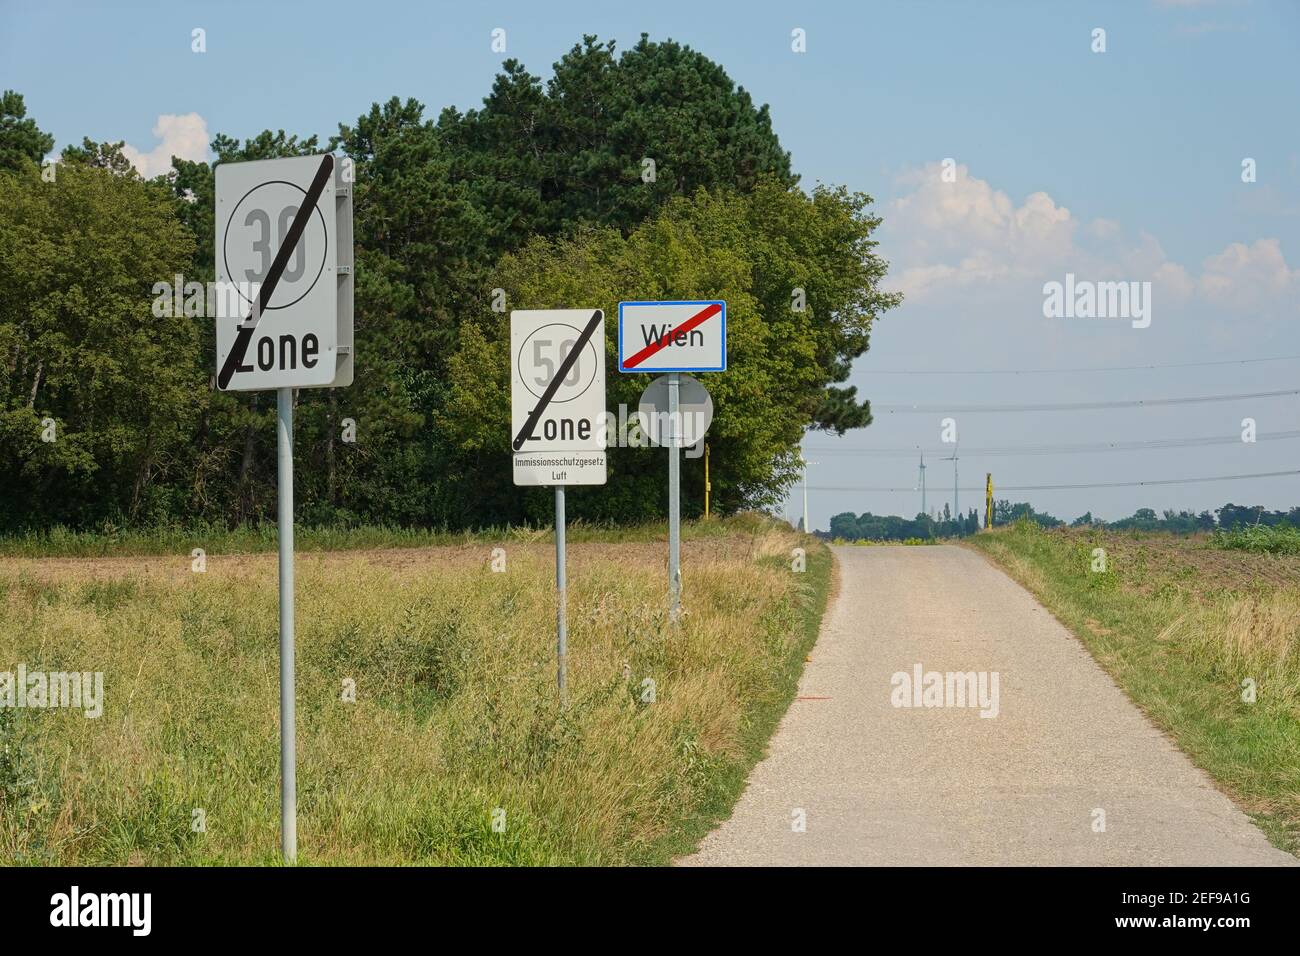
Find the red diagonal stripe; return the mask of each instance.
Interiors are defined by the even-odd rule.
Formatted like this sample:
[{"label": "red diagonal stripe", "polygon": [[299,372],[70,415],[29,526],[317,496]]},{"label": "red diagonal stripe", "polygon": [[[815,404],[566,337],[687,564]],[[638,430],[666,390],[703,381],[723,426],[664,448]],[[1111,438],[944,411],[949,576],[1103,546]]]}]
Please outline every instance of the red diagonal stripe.
[{"label": "red diagonal stripe", "polygon": [[656,340],[624,361],[623,368],[632,368],[654,355],[668,344],[672,338],[679,334],[689,332],[720,311],[722,306],[718,303],[712,303],[702,310],[675,328],[671,329]]}]

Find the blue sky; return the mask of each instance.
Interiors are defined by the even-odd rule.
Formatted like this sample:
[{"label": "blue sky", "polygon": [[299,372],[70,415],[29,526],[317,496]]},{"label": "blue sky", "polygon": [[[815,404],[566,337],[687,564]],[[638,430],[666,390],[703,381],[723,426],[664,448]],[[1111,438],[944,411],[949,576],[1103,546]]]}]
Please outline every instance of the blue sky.
[{"label": "blue sky", "polygon": [[[1243,0],[1100,3],[643,3],[616,10],[608,3],[12,3],[0,2],[0,86],[24,92],[30,112],[59,143],[124,139],[147,170],[174,149],[198,152],[219,131],[242,138],[269,127],[327,136],[379,99],[414,96],[430,110],[477,106],[504,56],[490,49],[491,30],[505,28],[508,53],[540,75],[586,32],[630,46],[642,32],[686,42],[710,56],[772,111],[775,128],[808,186],[821,180],[869,192],[885,218],[880,249],[908,300],[880,323],[851,380],[876,403],[974,404],[1070,402],[1224,394],[1289,388],[1297,382],[1298,361],[1125,372],[1046,375],[895,375],[891,371],[1168,364],[1300,354],[1300,134],[1296,122],[1300,75],[1300,3]],[[1300,399],[1287,398],[1158,408],[1003,414],[952,413],[966,448],[1234,435],[1251,416],[1262,434],[1295,429]],[[1297,440],[1172,450],[985,458],[962,454],[963,485],[980,485],[990,469],[998,485],[1082,483],[1276,471],[1300,467]],[[841,439],[810,436],[812,524],[821,528],[838,511],[915,514],[919,494],[818,489],[915,485],[916,459],[855,456],[855,450],[939,446],[941,415],[877,414],[877,424]],[[1068,519],[1085,510],[1114,518],[1141,506],[1211,508],[1228,500],[1281,508],[1300,503],[1300,478],[1289,477],[1214,484],[1013,494]],[[1042,285],[1069,272],[1085,280],[1152,282],[1152,325],[1140,330],[1124,320],[1044,318]],[[931,505],[951,479],[950,465],[931,469]],[[207,53],[191,52],[191,30],[206,30]],[[792,29],[806,30],[807,53],[791,52]],[[1241,162],[1255,159],[1257,181],[1242,183]],[[1106,30],[1106,52],[1092,52],[1094,28]],[[941,178],[945,158],[955,160],[955,182]]]}]

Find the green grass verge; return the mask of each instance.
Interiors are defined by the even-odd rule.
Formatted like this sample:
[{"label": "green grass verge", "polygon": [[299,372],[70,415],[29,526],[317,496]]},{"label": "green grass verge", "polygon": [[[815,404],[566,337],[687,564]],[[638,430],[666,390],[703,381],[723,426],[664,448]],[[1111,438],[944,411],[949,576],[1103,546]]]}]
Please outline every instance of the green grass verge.
[{"label": "green grass verge", "polygon": [[[120,528],[109,526],[92,531],[56,527],[45,531],[0,536],[0,557],[33,558],[134,557],[186,554],[200,546],[209,555],[251,554],[275,551],[279,544],[275,523],[229,527],[199,523],[188,526],[165,526],[150,528]],[[463,531],[366,525],[349,528],[296,525],[294,529],[295,550],[306,552],[466,545],[485,541],[517,541],[552,540],[553,528],[522,526]],[[666,522],[651,522],[627,526],[609,526],[573,520],[566,528],[567,540],[574,542],[645,542],[666,538]],[[683,540],[702,540],[734,533],[740,523],[754,520],[753,516],[743,515],[730,518],[683,523]]]},{"label": "green grass verge", "polygon": [[[1057,529],[1049,532],[1031,524],[1019,524],[967,539],[967,545],[985,553],[1036,596],[1077,637],[1132,700],[1201,768],[1256,821],[1277,847],[1300,854],[1300,591],[1295,562],[1285,559],[1233,554],[1214,548],[1208,538],[1180,539],[1166,534]],[[1251,560],[1247,569],[1233,564]]]}]

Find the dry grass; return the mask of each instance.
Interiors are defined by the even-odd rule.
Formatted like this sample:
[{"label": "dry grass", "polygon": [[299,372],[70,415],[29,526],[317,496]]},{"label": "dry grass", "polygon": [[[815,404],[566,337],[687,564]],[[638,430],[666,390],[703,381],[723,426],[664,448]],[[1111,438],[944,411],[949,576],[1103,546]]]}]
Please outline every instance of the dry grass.
[{"label": "dry grass", "polygon": [[[747,519],[685,546],[685,620],[677,629],[666,623],[664,545],[638,542],[574,544],[570,550],[568,707],[555,699],[553,551],[545,541],[482,540],[450,547],[300,556],[297,594],[300,859],[309,863],[626,863],[663,861],[726,809],[790,695],[830,580],[827,550],[772,523]],[[274,555],[209,559],[206,574],[190,573],[188,557],[68,560],[0,559],[0,670],[103,671],[106,709],[98,720],[67,710],[0,710],[0,857],[29,863],[273,863],[278,855],[278,638]],[[811,549],[808,574],[792,574],[788,555],[796,545]],[[490,570],[491,549],[506,548],[507,573]],[[192,832],[193,810],[206,812],[206,833]],[[356,703],[341,700],[345,678],[356,682]],[[506,812],[504,833],[491,828],[497,808]]]},{"label": "dry grass", "polygon": [[1211,669],[1229,675],[1247,675],[1256,682],[1258,692],[1266,693],[1274,703],[1291,711],[1300,729],[1300,590],[1279,589],[1238,597],[1218,597],[1205,606],[1181,611],[1157,636],[1156,640],[1181,645],[1204,660]]}]

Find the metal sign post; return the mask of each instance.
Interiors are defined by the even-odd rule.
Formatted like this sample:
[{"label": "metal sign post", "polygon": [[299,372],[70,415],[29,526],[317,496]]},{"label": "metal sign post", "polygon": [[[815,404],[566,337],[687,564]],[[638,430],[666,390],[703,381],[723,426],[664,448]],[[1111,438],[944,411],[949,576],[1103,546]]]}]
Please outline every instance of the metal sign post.
[{"label": "metal sign post", "polygon": [[[675,621],[680,616],[682,583],[680,560],[680,448],[699,448],[713,417],[713,402],[704,386],[692,376],[674,372],[654,379],[643,392],[638,405],[638,413],[644,433],[651,443],[669,449],[669,572],[670,618]],[[706,454],[706,516],[708,495],[707,458]]]},{"label": "metal sign post", "polygon": [[567,703],[566,673],[567,665],[567,596],[565,487],[558,484],[555,489],[556,576],[557,590],[557,682],[562,705]]},{"label": "metal sign post", "polygon": [[704,449],[704,518],[707,520],[710,516],[710,505],[711,483],[709,470],[710,468],[710,457],[709,446],[705,442]]},{"label": "metal sign post", "polygon": [[293,389],[279,388],[277,394],[278,555],[279,562],[280,696],[281,750],[282,777],[281,784],[281,831],[283,856],[287,862],[295,862],[297,849],[296,814],[296,742],[294,600],[293,483]]},{"label": "metal sign post", "polygon": [[669,556],[670,620],[676,621],[680,618],[681,602],[680,539],[680,456],[678,444],[680,379],[677,373],[670,373],[668,377],[669,516]]}]

